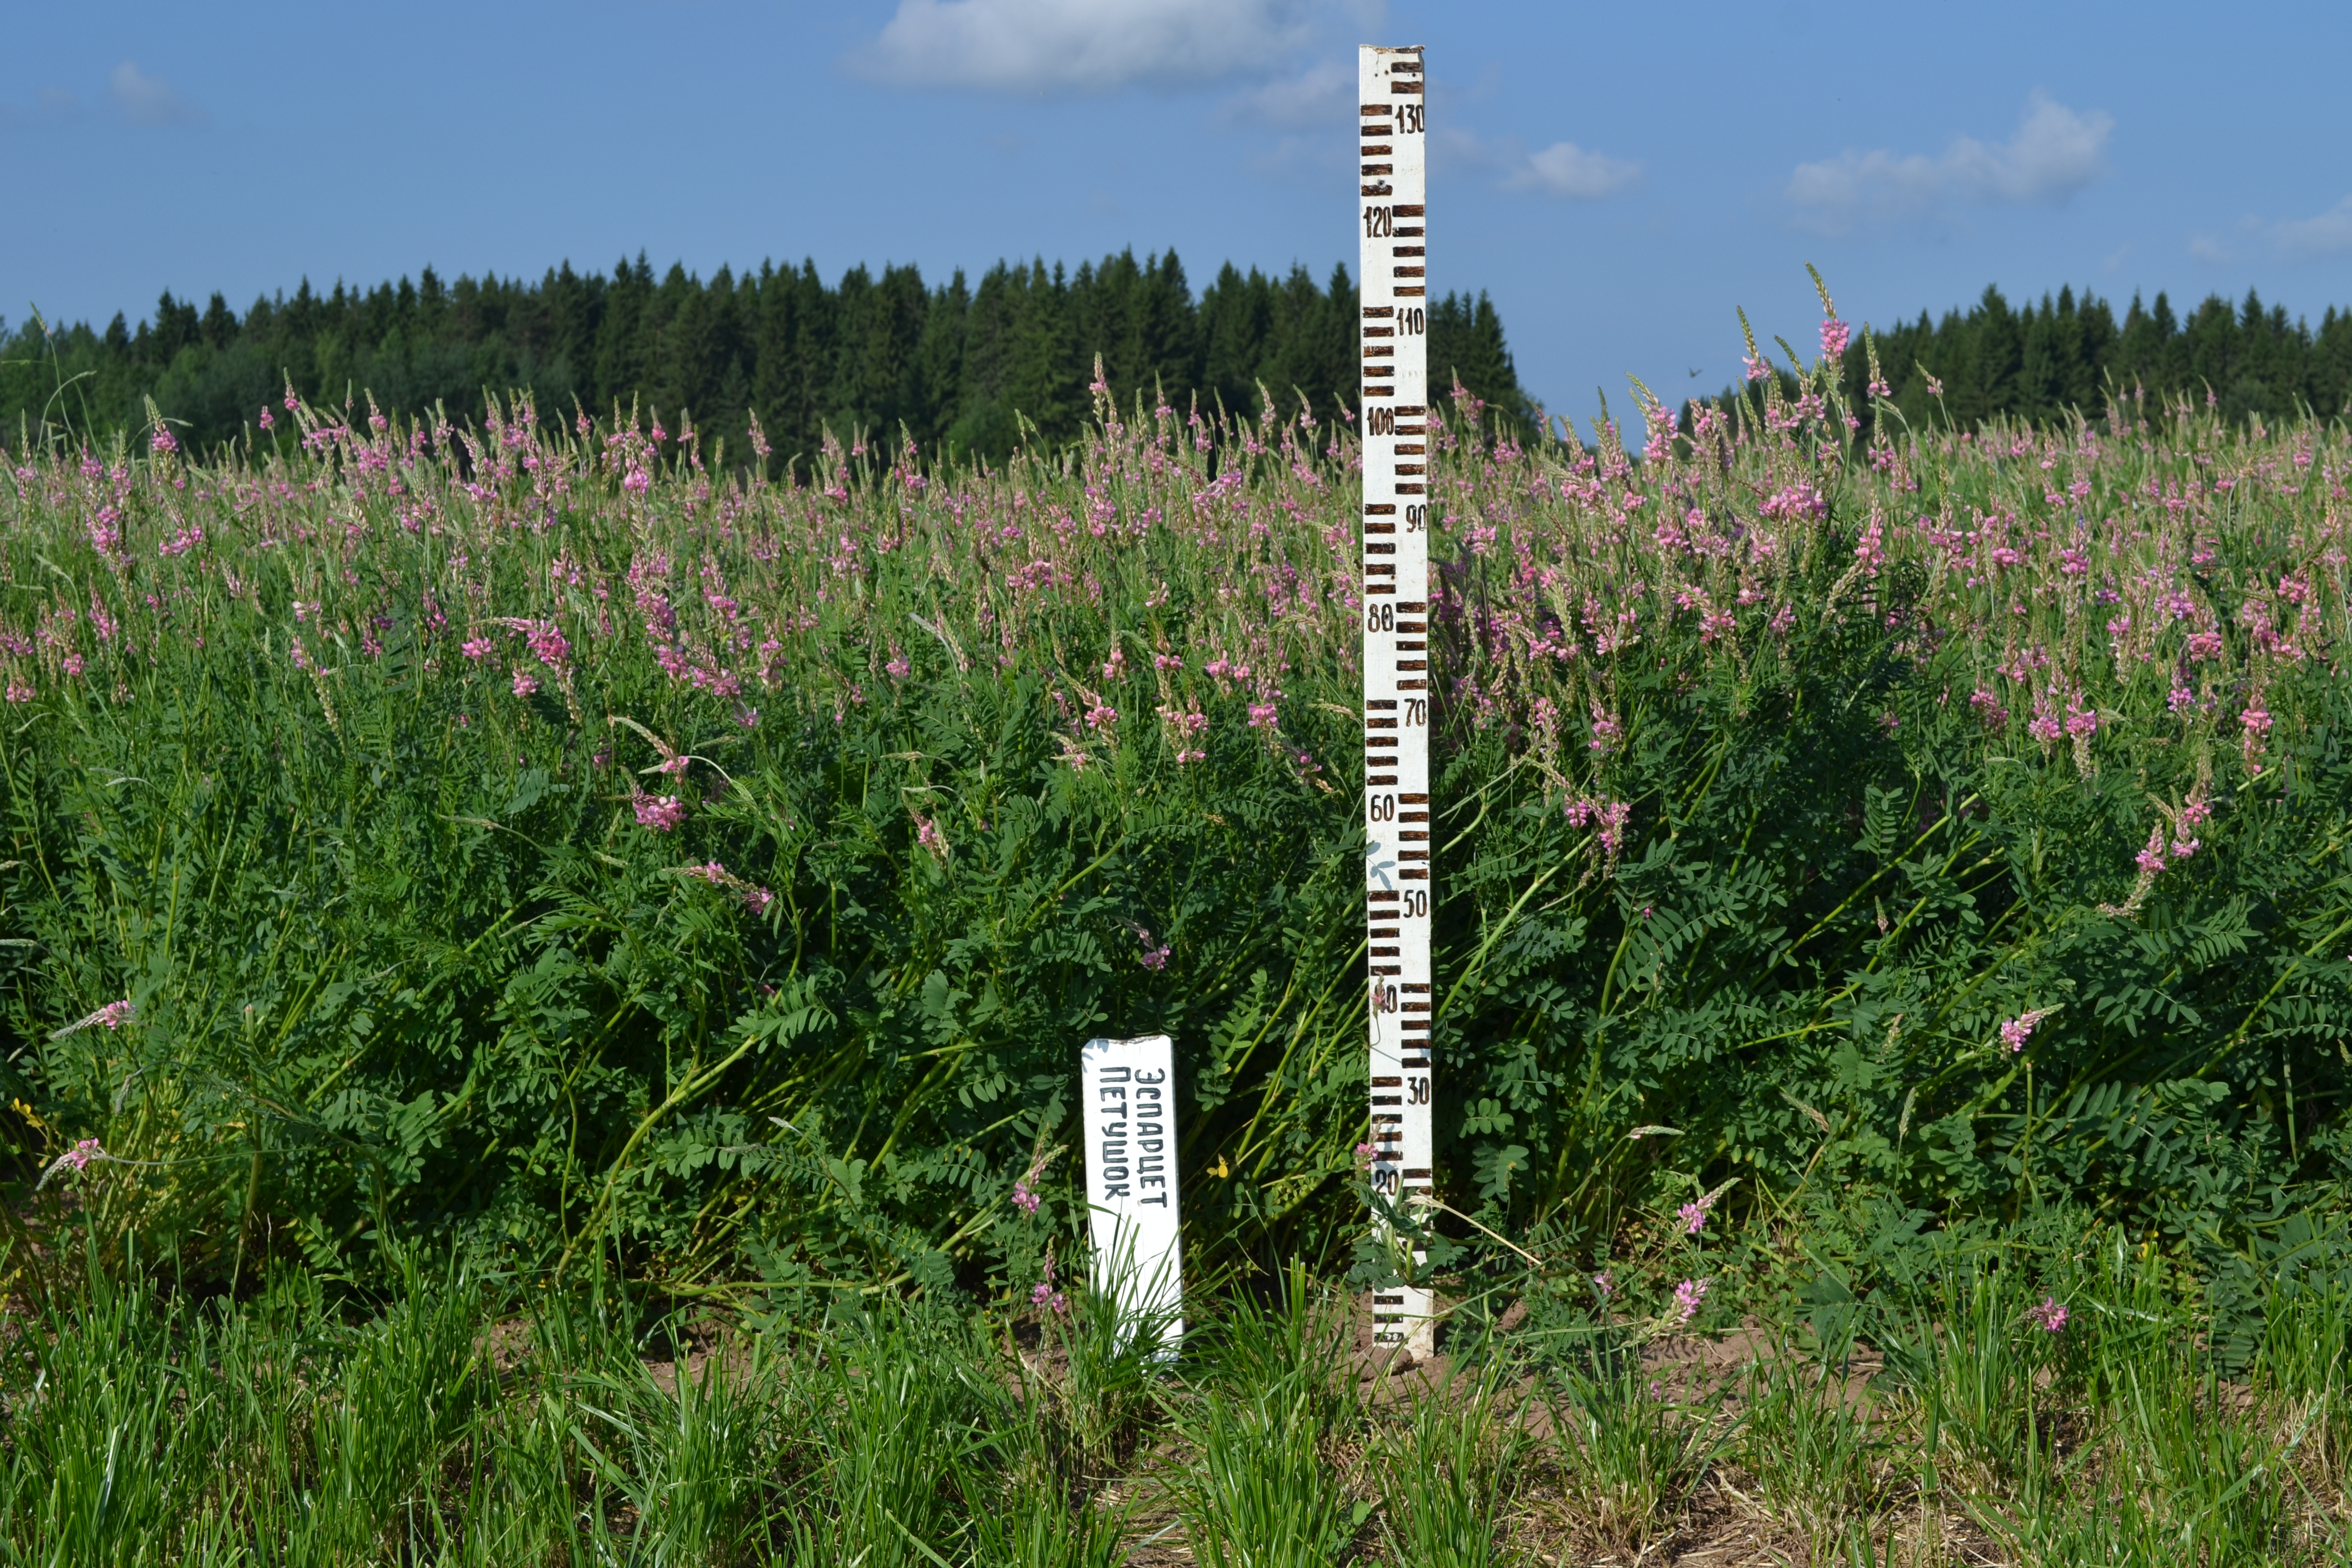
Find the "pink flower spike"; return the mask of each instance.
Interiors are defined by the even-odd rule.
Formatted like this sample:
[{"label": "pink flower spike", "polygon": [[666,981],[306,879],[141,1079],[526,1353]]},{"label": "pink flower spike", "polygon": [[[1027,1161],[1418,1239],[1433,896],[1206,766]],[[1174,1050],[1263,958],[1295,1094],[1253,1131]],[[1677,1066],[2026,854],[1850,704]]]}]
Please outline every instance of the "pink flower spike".
[{"label": "pink flower spike", "polygon": [[1680,1206],[1676,1212],[1687,1235],[1697,1236],[1704,1228],[1714,1200],[1710,1195]]},{"label": "pink flower spike", "polygon": [[1675,1297],[1679,1312],[1679,1322],[1686,1324],[1696,1317],[1710,1289],[1711,1281],[1706,1279],[1685,1279],[1675,1287]]},{"label": "pink flower spike", "polygon": [[2011,1053],[2020,1052],[2041,1021],[2057,1009],[2052,1008],[2036,1008],[2002,1022],[1999,1030],[2000,1039]]},{"label": "pink flower spike", "polygon": [[1613,1298],[1614,1289],[1612,1272],[1605,1269],[1591,1276],[1591,1282],[1601,1298],[1605,1300]]},{"label": "pink flower spike", "polygon": [[2038,1306],[2029,1310],[2029,1315],[2042,1331],[2053,1336],[2063,1333],[2070,1319],[2070,1310],[2052,1297],[2045,1296],[2044,1301]]},{"label": "pink flower spike", "polygon": [[135,1015],[135,1005],[128,999],[121,999],[106,1005],[77,1020],[52,1032],[48,1038],[55,1040],[93,1026],[102,1026],[112,1032]]},{"label": "pink flower spike", "polygon": [[1016,1181],[1011,1201],[1025,1214],[1034,1215],[1042,1203],[1040,1196],[1031,1190],[1025,1179]]},{"label": "pink flower spike", "polygon": [[678,827],[686,811],[682,800],[677,796],[640,795],[633,802],[636,820],[640,826],[656,832],[667,832]]}]

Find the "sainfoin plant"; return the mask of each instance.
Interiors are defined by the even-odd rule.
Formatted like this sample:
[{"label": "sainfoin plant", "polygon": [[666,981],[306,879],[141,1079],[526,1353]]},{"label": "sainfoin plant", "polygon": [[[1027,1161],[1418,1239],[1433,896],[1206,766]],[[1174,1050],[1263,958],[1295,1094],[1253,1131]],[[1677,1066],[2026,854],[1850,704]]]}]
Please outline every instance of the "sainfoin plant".
[{"label": "sainfoin plant", "polygon": [[[1034,1152],[1071,1142],[1076,1047],[1093,1034],[1170,1031],[1183,1059],[1185,1211],[1194,1241],[1286,1244],[1351,1216],[1362,1104],[1355,445],[1349,424],[1098,404],[1087,440],[972,470],[866,437],[772,468],[704,449],[686,418],[545,419],[520,402],[467,430],[299,405],[237,449],[12,447],[0,478],[0,657],[8,702],[5,976],[17,1142],[45,1164],[85,1137],[107,1153],[69,1178],[99,1236],[226,1277],[290,1249],[328,1272],[366,1269],[380,1237],[421,1227],[551,1274],[603,1256],[669,1284],[837,1279],[1028,1292],[1000,1266],[1032,1199],[1067,1217],[1069,1160],[1036,1179]],[[1829,364],[1769,367],[1740,400],[1654,414],[1640,461],[1605,417],[1581,443],[1506,439],[1465,395],[1431,420],[1439,945],[1434,1007],[1443,1191],[1490,1222],[1598,1234],[1696,1173],[1753,1197],[1857,1182],[1954,1213],[2081,1195],[2180,1232],[2338,1167],[2346,1123],[2322,1084],[2348,1007],[2342,427],[2239,428],[2189,406],[2045,430],[1861,427]]]}]

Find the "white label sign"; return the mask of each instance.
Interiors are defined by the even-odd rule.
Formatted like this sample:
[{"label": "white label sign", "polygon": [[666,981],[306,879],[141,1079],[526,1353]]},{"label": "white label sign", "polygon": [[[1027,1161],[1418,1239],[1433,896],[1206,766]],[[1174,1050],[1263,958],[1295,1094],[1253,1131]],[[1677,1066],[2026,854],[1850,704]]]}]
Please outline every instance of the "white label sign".
[{"label": "white label sign", "polygon": [[1086,1043],[1081,1057],[1087,1188],[1097,1286],[1107,1280],[1117,1295],[1127,1332],[1139,1326],[1171,1346],[1182,1331],[1174,1076],[1171,1037],[1160,1035],[1124,1040],[1098,1038]]}]

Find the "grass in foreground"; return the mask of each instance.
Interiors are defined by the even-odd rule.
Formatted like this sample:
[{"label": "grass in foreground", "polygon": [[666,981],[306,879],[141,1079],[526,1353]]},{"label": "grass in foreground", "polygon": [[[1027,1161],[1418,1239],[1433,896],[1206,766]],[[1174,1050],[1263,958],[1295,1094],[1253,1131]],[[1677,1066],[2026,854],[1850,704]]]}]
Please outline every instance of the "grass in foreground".
[{"label": "grass in foreground", "polygon": [[0,1460],[0,1561],[29,1563],[1069,1565],[1193,1561],[1228,1568],[1369,1561],[1424,1568],[1551,1562],[1668,1562],[1705,1547],[1796,1563],[2336,1562],[2347,1546],[2344,1361],[2352,1298],[2333,1288],[2273,1288],[2250,1360],[2232,1366],[2149,1256],[2107,1238],[2057,1296],[2022,1288],[2023,1256],[1986,1255],[1872,1315],[1870,1339],[1822,1342],[1798,1325],[1717,1342],[1602,1318],[1532,1314],[1511,1332],[1463,1322],[1437,1363],[1384,1370],[1364,1353],[1346,1306],[1294,1270],[1264,1297],[1222,1302],[1171,1368],[1118,1334],[1098,1301],[1014,1323],[890,1301],[793,1327],[646,1317],[619,1297],[541,1298],[520,1312],[476,1281],[411,1267],[374,1316],[352,1322],[294,1273],[237,1307],[101,1285],[73,1305],[26,1321],[0,1377],[9,1436]]}]

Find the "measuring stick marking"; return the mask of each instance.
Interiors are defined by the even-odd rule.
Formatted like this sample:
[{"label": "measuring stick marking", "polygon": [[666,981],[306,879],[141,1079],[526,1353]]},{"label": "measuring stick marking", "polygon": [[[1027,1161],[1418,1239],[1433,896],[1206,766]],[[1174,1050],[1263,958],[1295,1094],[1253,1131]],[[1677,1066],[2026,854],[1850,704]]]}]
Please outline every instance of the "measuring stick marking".
[{"label": "measuring stick marking", "polygon": [[[1363,445],[1363,636],[1371,1179],[1377,1190],[1397,1200],[1431,1189],[1433,1166],[1430,941],[1431,879],[1426,631],[1427,594],[1426,134],[1422,49],[1364,47],[1359,61],[1361,315],[1360,396]],[[1428,1291],[1411,1287],[1379,1290],[1374,1297],[1374,1342],[1429,1352],[1433,1334]]]}]

